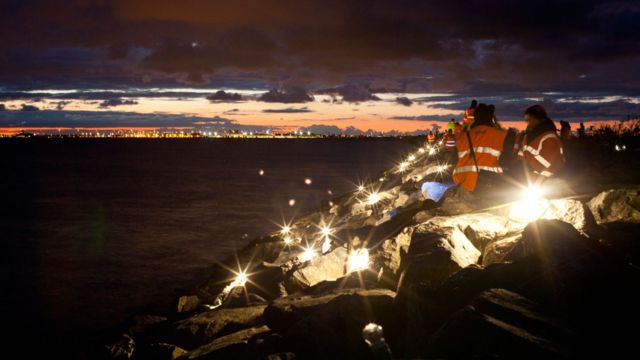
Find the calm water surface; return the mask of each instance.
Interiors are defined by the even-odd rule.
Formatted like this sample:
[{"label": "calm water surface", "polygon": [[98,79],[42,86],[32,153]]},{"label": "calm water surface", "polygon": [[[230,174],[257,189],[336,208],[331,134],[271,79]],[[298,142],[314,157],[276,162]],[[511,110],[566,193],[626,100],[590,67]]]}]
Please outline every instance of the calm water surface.
[{"label": "calm water surface", "polygon": [[[295,215],[313,210],[330,199],[329,191],[336,195],[353,189],[354,184],[390,166],[413,147],[406,141],[383,139],[344,140],[233,140],[211,139],[178,140],[62,139],[56,140],[0,139],[0,192],[3,196],[0,211],[0,236],[4,249],[2,306],[18,337],[32,344],[57,338],[74,341],[120,321],[149,303],[170,298],[174,288],[188,287],[202,279],[206,268],[255,237],[277,229],[276,224]],[[297,200],[294,207],[288,205],[290,199]],[[304,183],[305,178],[311,179],[311,186]]]}]

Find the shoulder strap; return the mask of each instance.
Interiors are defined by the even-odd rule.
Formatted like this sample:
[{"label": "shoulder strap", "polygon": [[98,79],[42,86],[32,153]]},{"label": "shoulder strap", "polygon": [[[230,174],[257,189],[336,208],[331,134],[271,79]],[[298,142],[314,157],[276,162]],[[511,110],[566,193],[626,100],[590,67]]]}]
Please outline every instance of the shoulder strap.
[{"label": "shoulder strap", "polygon": [[478,166],[477,160],[475,154],[474,147],[468,130],[465,131],[469,144],[469,148],[470,154],[473,160],[476,167],[476,172],[479,172],[480,170]]}]

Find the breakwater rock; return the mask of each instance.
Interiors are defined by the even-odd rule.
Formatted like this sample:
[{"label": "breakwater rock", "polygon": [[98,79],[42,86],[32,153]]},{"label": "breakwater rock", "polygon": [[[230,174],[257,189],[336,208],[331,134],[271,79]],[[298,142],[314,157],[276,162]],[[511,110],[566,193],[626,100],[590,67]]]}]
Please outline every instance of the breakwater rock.
[{"label": "breakwater rock", "polygon": [[494,201],[453,190],[436,200],[422,186],[427,180],[446,183],[452,168],[445,161],[450,155],[436,147],[418,148],[398,165],[350,193],[333,199],[329,206],[285,224],[281,231],[253,240],[229,258],[214,265],[203,284],[176,298],[172,310],[157,314],[141,314],[104,347],[102,356],[119,359],[147,359],[440,358],[579,358],[599,356],[615,357],[633,350],[635,332],[628,329],[640,320],[636,287],[640,284],[638,231],[640,227],[640,193],[637,188],[616,188],[577,198],[538,199],[523,211],[536,216],[525,220],[513,214],[514,202]]}]

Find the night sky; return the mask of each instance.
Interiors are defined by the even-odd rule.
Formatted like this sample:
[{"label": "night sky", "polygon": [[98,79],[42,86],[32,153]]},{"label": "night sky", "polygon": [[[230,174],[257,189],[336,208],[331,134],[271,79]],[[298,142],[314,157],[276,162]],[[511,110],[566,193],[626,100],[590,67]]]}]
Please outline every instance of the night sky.
[{"label": "night sky", "polygon": [[499,120],[520,120],[525,106],[542,102],[556,121],[621,120],[640,115],[640,1],[390,1],[331,1],[248,0],[222,1],[59,1],[3,0],[0,15],[0,127],[7,129],[61,127],[159,127],[163,126],[313,129],[319,131],[370,129],[411,131],[430,128],[435,121],[458,118],[472,97],[496,105]]}]

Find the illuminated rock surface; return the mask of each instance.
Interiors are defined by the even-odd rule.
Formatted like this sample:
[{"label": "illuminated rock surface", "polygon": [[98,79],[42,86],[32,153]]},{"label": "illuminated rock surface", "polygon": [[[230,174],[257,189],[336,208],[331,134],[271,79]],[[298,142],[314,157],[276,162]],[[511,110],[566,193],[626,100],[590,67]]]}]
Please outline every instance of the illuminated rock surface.
[{"label": "illuminated rock surface", "polygon": [[[213,265],[205,282],[175,300],[174,307],[155,316],[137,316],[124,334],[119,330],[104,349],[110,358],[191,359],[246,358],[373,358],[373,354],[362,338],[362,328],[371,322],[383,326],[385,339],[395,358],[551,358],[620,357],[635,340],[635,332],[626,330],[629,324],[640,323],[636,288],[640,281],[640,247],[637,241],[640,219],[640,198],[638,189],[615,189],[600,193],[585,204],[581,198],[545,200],[537,221],[521,221],[508,217],[511,200],[497,202],[453,188],[438,203],[422,197],[421,182],[446,178],[452,169],[440,171],[443,157],[422,151],[352,192],[335,198],[324,209],[296,218],[285,231],[257,238],[229,258]],[[349,254],[368,253],[361,270],[349,272]],[[322,253],[326,235],[331,239],[329,251]],[[237,283],[239,271],[246,275],[246,282]]]}]

